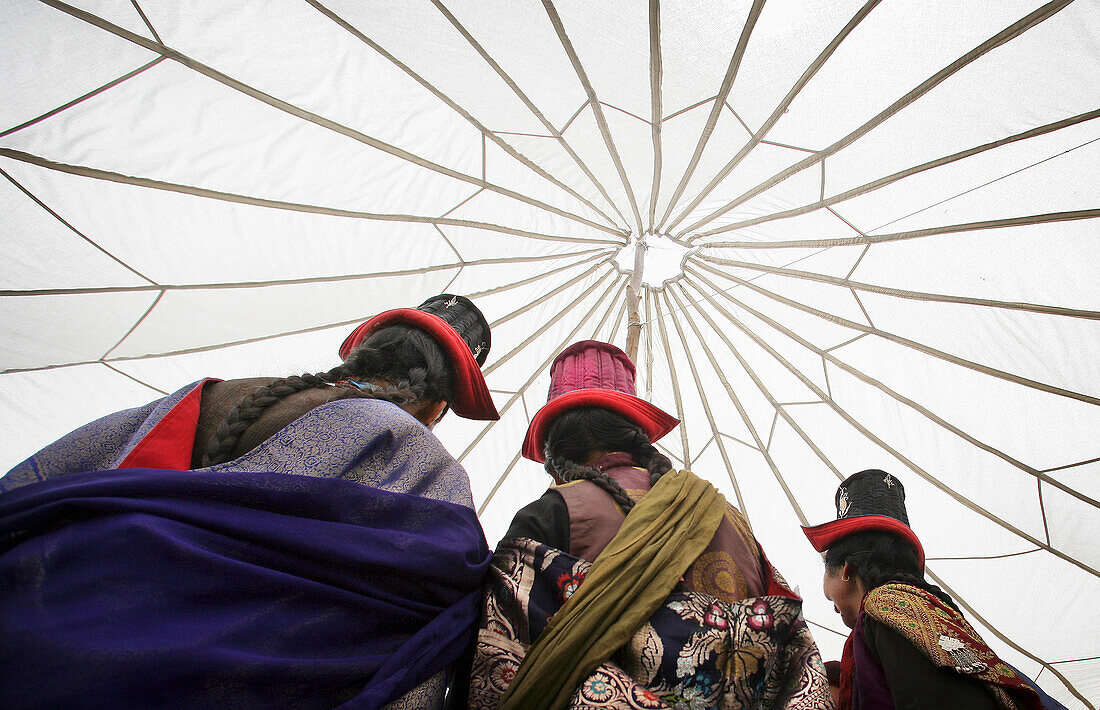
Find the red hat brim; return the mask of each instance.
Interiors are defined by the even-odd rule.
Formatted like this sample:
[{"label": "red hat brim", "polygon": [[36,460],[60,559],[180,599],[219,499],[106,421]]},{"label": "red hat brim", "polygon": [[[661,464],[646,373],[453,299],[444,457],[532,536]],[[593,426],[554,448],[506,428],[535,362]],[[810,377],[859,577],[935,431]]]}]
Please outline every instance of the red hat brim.
[{"label": "red hat brim", "polygon": [[338,350],[342,359],[346,359],[355,347],[373,332],[386,326],[398,324],[408,324],[423,329],[441,346],[450,361],[455,378],[455,400],[449,404],[458,416],[478,420],[496,420],[500,418],[489,392],[486,382],[469,346],[447,322],[438,316],[416,309],[403,308],[383,312],[361,324],[345,340]]},{"label": "red hat brim", "polygon": [[838,519],[817,526],[809,527],[802,526],[802,530],[817,552],[824,552],[839,539],[861,531],[876,530],[895,533],[913,545],[918,553],[919,569],[924,570],[925,555],[922,545],[913,530],[900,521],[887,516],[873,515],[866,515]]},{"label": "red hat brim", "polygon": [[545,461],[543,450],[547,431],[554,419],[566,410],[581,407],[602,407],[618,413],[642,428],[653,442],[668,434],[680,421],[648,402],[629,394],[615,390],[590,388],[566,392],[550,401],[537,412],[530,423],[522,448],[522,455],[526,458],[541,463]]}]

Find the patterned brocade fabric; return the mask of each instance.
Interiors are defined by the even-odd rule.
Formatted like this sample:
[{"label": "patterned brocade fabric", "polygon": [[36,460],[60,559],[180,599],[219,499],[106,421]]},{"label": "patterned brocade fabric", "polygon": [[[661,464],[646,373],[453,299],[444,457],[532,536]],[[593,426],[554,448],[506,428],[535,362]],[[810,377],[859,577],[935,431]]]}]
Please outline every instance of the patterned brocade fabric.
[{"label": "patterned brocade fabric", "polygon": [[[241,457],[203,470],[276,473],[327,478],[340,478],[396,493],[406,493],[469,507],[473,506],[468,476],[433,433],[397,406],[380,400],[353,399],[330,402],[309,410]],[[196,382],[146,406],[107,415],[70,433],[31,456],[0,479],[0,492],[78,472],[117,468],[153,429],[204,381]],[[190,452],[194,427],[184,437]]]},{"label": "patterned brocade fabric", "polygon": [[1009,710],[1020,708],[1042,709],[1036,693],[1020,676],[990,649],[963,616],[934,595],[917,587],[900,583],[890,583],[873,589],[864,600],[864,610],[868,615],[899,633],[939,667],[953,669],[960,674],[985,682],[1001,706]]},{"label": "patterned brocade fabric", "polygon": [[[681,584],[624,647],[583,681],[572,698],[572,708],[672,708],[690,710],[762,707],[790,710],[823,710],[832,706],[819,653],[800,615],[801,604],[797,599],[767,595],[728,603],[701,592],[685,590]],[[547,622],[583,580],[592,564],[553,548],[526,539],[508,539],[499,544],[490,571],[471,682],[470,708],[483,709],[496,708],[533,640],[546,628]]]}]

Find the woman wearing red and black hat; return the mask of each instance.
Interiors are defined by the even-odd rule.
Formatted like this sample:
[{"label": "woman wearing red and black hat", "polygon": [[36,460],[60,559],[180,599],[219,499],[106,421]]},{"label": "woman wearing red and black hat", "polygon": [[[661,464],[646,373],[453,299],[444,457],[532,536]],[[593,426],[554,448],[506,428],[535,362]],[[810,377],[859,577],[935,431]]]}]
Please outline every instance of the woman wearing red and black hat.
[{"label": "woman wearing red and black hat", "polygon": [[467,419],[498,418],[480,369],[490,345],[488,322],[468,299],[443,293],[414,308],[377,314],[354,331],[339,350],[343,363],[324,373],[276,379],[202,380],[145,407],[109,415],[65,436],[0,478],[0,578],[8,580],[0,606],[0,630],[5,650],[0,667],[0,705],[4,707],[272,707],[329,708],[345,703],[375,708],[397,700],[411,707],[441,707],[451,670],[473,635],[489,552],[472,504],[468,476],[430,430],[449,408]]},{"label": "woman wearing red and black hat", "polygon": [[837,520],[803,530],[817,551],[825,553],[824,592],[851,631],[841,662],[840,710],[951,710],[1063,708],[1038,692],[1028,680],[996,656],[962,615],[950,595],[924,579],[924,549],[908,523],[902,482],[884,471],[874,469],[858,472],[842,482],[836,493]]},{"label": "woman wearing red and black hat", "polygon": [[716,707],[829,708],[826,680],[817,650],[799,614],[801,602],[772,569],[742,516],[709,484],[687,471],[677,472],[652,443],[674,428],[679,421],[635,395],[635,367],[625,353],[609,343],[584,341],[566,348],[552,363],[548,403],[533,416],[522,448],[523,456],[543,463],[556,484],[540,498],[520,511],[497,548],[490,576],[472,679],[470,705],[475,708],[643,707]]}]

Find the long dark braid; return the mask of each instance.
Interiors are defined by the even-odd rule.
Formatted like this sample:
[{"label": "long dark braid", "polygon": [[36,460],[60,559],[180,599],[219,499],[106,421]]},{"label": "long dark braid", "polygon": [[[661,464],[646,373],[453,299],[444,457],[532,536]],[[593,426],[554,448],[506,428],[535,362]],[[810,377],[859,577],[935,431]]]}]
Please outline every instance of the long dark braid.
[{"label": "long dark braid", "polygon": [[355,349],[345,362],[323,373],[286,377],[260,387],[242,399],[219,425],[210,439],[202,461],[203,468],[234,459],[242,435],[260,418],[267,409],[285,397],[311,388],[327,388],[342,380],[380,380],[387,383],[374,389],[343,387],[329,401],[351,398],[381,399],[401,406],[421,401],[440,400],[450,403],[454,396],[454,378],[449,362],[439,344],[423,330],[405,325],[394,325],[377,331]]},{"label": "long dark braid", "polygon": [[891,582],[899,582],[917,587],[934,594],[958,611],[958,607],[950,596],[937,586],[926,581],[920,568],[916,548],[896,534],[878,530],[858,532],[844,537],[837,541],[825,552],[825,564],[828,570],[834,572],[843,566],[845,562],[849,563],[863,582],[868,592],[879,586]]},{"label": "long dark braid", "polygon": [[569,410],[555,419],[547,433],[544,454],[546,458],[545,467],[548,473],[562,481],[588,480],[606,491],[626,514],[636,505],[619,483],[598,470],[583,463],[592,453],[601,451],[612,452],[620,451],[631,454],[650,474],[651,485],[656,483],[662,475],[672,468],[671,461],[654,447],[645,433],[639,426],[610,410],[596,407],[583,407]]}]

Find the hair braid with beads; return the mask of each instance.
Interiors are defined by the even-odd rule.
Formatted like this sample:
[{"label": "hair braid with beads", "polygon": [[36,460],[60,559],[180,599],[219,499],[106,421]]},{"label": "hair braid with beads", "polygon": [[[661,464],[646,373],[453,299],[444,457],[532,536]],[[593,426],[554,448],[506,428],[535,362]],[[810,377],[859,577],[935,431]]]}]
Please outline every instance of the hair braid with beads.
[{"label": "hair braid with beads", "polygon": [[565,412],[555,419],[548,429],[544,451],[546,461],[544,466],[548,473],[562,481],[588,480],[606,491],[625,512],[629,512],[635,504],[618,482],[596,469],[583,463],[594,452],[624,452],[632,455],[650,474],[651,485],[655,484],[661,476],[672,468],[671,461],[654,447],[645,433],[640,427],[622,416],[605,408],[593,407],[579,407]]},{"label": "hair braid with beads", "polygon": [[258,388],[240,401],[219,425],[209,441],[201,465],[207,467],[231,460],[243,433],[257,421],[268,408],[286,396],[312,388],[328,388],[342,380],[368,379],[384,381],[386,385],[374,390],[346,387],[332,400],[352,398],[382,399],[401,406],[421,401],[441,400],[449,403],[453,401],[455,391],[453,370],[440,345],[423,330],[408,325],[395,325],[378,330],[356,348],[343,363],[323,373],[287,377]]}]

